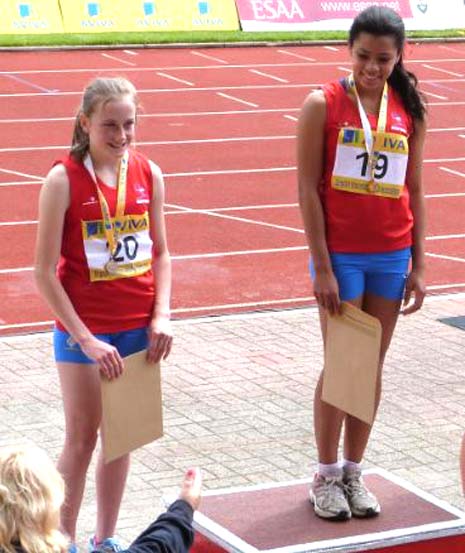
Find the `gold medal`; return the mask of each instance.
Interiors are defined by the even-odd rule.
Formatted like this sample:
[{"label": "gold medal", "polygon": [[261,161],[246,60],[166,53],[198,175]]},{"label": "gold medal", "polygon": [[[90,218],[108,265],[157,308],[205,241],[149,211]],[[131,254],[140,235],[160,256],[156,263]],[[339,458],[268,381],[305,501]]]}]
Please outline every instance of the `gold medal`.
[{"label": "gold medal", "polygon": [[117,262],[112,259],[111,259],[104,265],[105,269],[109,274],[113,274],[117,273],[118,269],[118,265]]}]

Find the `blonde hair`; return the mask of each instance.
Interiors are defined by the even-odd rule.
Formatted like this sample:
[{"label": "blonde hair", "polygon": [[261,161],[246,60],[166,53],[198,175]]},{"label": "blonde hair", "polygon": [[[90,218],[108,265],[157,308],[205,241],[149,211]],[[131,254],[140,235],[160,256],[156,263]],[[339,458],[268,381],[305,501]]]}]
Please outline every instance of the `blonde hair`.
[{"label": "blonde hair", "polygon": [[135,106],[138,107],[138,103],[137,92],[133,84],[127,79],[120,77],[115,77],[109,78],[99,77],[90,82],[84,91],[81,104],[76,115],[70,152],[73,157],[81,162],[89,150],[89,140],[88,135],[82,128],[80,120],[82,114],[88,117],[92,115],[100,104],[105,104],[110,101],[119,99],[123,96],[127,95],[131,96]]},{"label": "blonde hair", "polygon": [[58,529],[59,523],[59,511],[64,499],[64,483],[61,476],[50,459],[43,450],[30,446],[14,448],[5,448],[0,450],[0,550],[9,553],[16,553],[15,545],[20,547],[28,553],[60,553],[66,551],[68,546],[68,541]]}]

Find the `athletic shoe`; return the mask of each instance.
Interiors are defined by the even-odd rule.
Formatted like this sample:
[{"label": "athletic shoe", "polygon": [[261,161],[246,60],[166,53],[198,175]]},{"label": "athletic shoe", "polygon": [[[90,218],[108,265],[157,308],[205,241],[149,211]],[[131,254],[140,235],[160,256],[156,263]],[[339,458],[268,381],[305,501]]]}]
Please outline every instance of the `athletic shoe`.
[{"label": "athletic shoe", "polygon": [[313,503],[315,514],[324,519],[341,521],[350,519],[351,515],[351,511],[344,492],[344,485],[341,477],[326,477],[317,473],[314,477],[310,490],[310,501]]},{"label": "athletic shoe", "polygon": [[89,553],[111,553],[123,551],[124,549],[119,540],[113,537],[107,538],[101,542],[97,544],[95,542],[95,536],[89,539],[88,549]]},{"label": "athletic shoe", "polygon": [[363,481],[361,471],[359,468],[350,468],[346,467],[343,471],[343,480],[345,491],[352,515],[355,517],[364,518],[374,517],[380,513],[380,506],[376,497],[368,490]]}]

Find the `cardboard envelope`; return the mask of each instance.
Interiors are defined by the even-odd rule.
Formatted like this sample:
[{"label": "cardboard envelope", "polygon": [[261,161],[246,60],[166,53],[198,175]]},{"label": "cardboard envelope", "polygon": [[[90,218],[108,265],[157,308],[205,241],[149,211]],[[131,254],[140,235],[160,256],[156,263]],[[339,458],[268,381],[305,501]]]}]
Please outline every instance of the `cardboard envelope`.
[{"label": "cardboard envelope", "polygon": [[161,382],[160,371],[160,364],[148,363],[146,356],[146,350],[124,357],[125,370],[122,375],[116,379],[110,381],[102,375],[101,382],[102,410],[102,436],[103,450],[105,462],[109,462],[123,455],[157,439],[163,435]]},{"label": "cardboard envelope", "polygon": [[381,324],[378,319],[343,301],[342,308],[342,314],[328,317],[322,396],[322,400],[357,418],[371,425],[374,419],[375,411],[375,398],[381,339]]}]

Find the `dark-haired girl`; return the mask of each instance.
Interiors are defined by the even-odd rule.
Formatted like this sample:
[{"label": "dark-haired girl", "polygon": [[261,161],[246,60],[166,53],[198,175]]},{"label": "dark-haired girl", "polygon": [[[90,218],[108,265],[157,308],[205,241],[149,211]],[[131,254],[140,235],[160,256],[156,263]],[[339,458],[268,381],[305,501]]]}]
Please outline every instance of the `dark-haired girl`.
[{"label": "dark-haired girl", "polygon": [[[395,12],[387,8],[372,6],[359,14],[353,22],[349,36],[349,48],[352,64],[352,75],[329,83],[308,96],[302,108],[298,126],[298,174],[300,206],[311,255],[310,267],[315,297],[318,302],[323,339],[325,339],[327,317],[340,312],[340,301],[347,301],[379,319],[382,326],[382,335],[377,388],[377,406],[380,398],[382,365],[400,312],[407,315],[421,308],[425,294],[424,275],[425,263],[424,246],[425,210],[422,183],[422,155],[426,129],[425,106],[418,90],[416,77],[405,69],[402,58],[405,39],[404,23]],[[315,391],[314,423],[319,462],[310,493],[316,515],[327,519],[346,520],[352,516],[365,517],[375,516],[381,511],[376,497],[366,487],[361,476],[361,464],[371,430],[370,425],[333,407],[321,400],[322,374]],[[338,461],[338,447],[344,425],[343,460]]]}]

